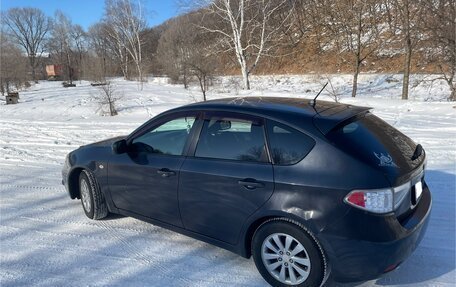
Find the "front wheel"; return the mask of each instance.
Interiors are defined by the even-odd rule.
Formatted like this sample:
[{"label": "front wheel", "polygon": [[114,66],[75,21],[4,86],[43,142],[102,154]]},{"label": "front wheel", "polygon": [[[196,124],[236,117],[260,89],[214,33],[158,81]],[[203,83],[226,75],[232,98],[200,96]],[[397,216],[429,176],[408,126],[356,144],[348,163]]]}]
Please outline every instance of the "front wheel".
[{"label": "front wheel", "polygon": [[297,223],[281,219],[273,219],[261,225],[255,233],[252,243],[252,252],[255,263],[260,273],[267,282],[273,286],[291,286],[310,287],[321,286],[324,280],[326,271],[326,265],[323,252],[313,236]]},{"label": "front wheel", "polygon": [[103,195],[99,188],[95,178],[88,170],[84,170],[80,173],[79,180],[79,188],[82,206],[85,213],[88,218],[96,220],[101,219],[107,216],[108,212],[107,206]]}]

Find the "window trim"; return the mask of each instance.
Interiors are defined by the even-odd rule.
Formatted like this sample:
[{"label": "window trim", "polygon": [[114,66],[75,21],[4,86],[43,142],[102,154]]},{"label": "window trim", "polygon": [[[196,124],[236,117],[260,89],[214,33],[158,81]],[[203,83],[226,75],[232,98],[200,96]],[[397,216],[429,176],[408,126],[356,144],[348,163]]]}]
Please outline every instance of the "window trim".
[{"label": "window trim", "polygon": [[178,155],[174,155],[154,153],[147,153],[148,155],[159,156],[183,157],[188,156],[188,152],[192,142],[197,128],[201,121],[202,112],[198,111],[182,111],[178,112],[172,113],[162,115],[152,119],[148,122],[133,132],[126,138],[127,146],[132,144],[133,140],[168,122],[181,118],[186,117],[195,117],[195,120],[191,129],[190,133],[187,138],[183,148],[182,154]]},{"label": "window trim", "polygon": [[[271,165],[271,156],[269,150],[269,145],[265,125],[266,121],[265,118],[258,116],[243,113],[224,111],[210,110],[208,111],[203,111],[200,119],[192,142],[190,147],[188,151],[188,156],[192,157],[196,159],[207,160],[225,161],[232,162],[238,162],[254,164],[264,164]],[[265,145],[266,151],[267,160],[265,162],[240,160],[219,158],[199,157],[195,155],[198,144],[200,140],[203,129],[204,123],[207,120],[209,120],[213,117],[225,117],[242,120],[246,120],[260,124],[263,131],[263,140]]]}]

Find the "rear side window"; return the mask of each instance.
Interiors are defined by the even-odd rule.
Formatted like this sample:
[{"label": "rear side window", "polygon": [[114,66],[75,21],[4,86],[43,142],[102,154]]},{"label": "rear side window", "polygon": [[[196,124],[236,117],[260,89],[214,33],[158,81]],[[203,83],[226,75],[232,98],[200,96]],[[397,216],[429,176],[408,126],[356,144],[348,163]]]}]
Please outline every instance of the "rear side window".
[{"label": "rear side window", "polygon": [[265,146],[263,125],[261,123],[249,120],[230,118],[213,117],[209,120],[205,120],[198,143],[195,154],[196,158],[197,157],[234,160],[258,162],[268,162]]},{"label": "rear side window", "polygon": [[274,164],[279,165],[290,165],[295,164],[302,160],[311,150],[315,143],[313,139],[299,131],[293,128],[273,121],[268,121],[267,126],[270,149]]}]

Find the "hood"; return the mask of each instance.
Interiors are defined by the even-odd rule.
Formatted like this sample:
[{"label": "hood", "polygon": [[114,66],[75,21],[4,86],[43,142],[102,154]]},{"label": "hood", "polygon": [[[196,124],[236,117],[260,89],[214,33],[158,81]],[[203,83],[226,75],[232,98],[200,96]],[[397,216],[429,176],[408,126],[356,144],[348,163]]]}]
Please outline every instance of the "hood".
[{"label": "hood", "polygon": [[82,146],[80,147],[110,147],[112,144],[114,142],[125,138],[127,136],[120,136],[116,137],[107,139],[97,142]]}]

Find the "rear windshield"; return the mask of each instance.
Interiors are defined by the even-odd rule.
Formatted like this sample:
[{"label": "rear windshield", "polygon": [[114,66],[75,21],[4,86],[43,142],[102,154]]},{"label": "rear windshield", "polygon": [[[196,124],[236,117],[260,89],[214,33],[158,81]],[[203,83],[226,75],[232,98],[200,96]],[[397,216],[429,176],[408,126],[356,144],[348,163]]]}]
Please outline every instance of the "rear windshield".
[{"label": "rear windshield", "polygon": [[416,160],[412,160],[416,145],[412,140],[384,121],[369,112],[362,116],[349,121],[330,132],[327,136],[332,143],[340,149],[347,153],[372,166],[388,168],[398,168],[410,170],[415,168],[421,163],[424,153]]}]

